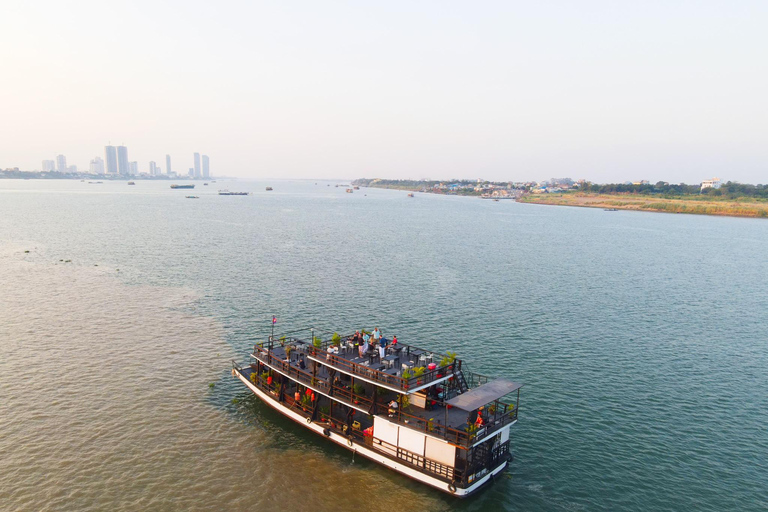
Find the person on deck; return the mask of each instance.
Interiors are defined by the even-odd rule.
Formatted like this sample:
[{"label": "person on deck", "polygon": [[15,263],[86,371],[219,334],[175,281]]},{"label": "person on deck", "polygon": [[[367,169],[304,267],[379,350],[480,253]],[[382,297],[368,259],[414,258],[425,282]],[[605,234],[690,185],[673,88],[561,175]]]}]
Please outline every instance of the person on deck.
[{"label": "person on deck", "polygon": [[375,342],[378,342],[382,336],[381,332],[378,327],[375,327],[375,328],[372,334],[373,338]]},{"label": "person on deck", "polygon": [[386,347],[386,340],[382,337],[380,341],[378,349],[379,349],[379,354],[381,360],[385,357]]},{"label": "person on deck", "polygon": [[303,356],[301,356],[299,363],[299,368],[303,370],[306,369],[306,365]]},{"label": "person on deck", "polygon": [[393,400],[388,404],[388,417],[393,417],[397,412],[398,405],[397,401]]}]

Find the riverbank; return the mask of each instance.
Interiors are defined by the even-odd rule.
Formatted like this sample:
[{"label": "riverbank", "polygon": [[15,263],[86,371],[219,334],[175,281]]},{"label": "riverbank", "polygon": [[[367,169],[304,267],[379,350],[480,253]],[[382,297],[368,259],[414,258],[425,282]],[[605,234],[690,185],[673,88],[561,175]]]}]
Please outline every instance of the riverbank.
[{"label": "riverbank", "polygon": [[601,208],[613,208],[623,210],[654,211],[658,212],[745,217],[768,217],[768,202],[753,198],[715,199],[710,196],[686,196],[668,197],[656,195],[608,194],[595,194],[574,192],[572,193],[530,194],[519,198],[517,202],[536,204]]}]

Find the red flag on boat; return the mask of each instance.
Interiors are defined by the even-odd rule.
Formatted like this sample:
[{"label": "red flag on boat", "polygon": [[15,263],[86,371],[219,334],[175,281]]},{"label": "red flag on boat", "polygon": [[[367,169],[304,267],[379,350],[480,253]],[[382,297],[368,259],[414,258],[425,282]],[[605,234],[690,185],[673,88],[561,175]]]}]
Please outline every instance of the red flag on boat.
[{"label": "red flag on boat", "polygon": [[276,324],[277,319],[276,318],[274,315],[272,318],[272,324]]}]

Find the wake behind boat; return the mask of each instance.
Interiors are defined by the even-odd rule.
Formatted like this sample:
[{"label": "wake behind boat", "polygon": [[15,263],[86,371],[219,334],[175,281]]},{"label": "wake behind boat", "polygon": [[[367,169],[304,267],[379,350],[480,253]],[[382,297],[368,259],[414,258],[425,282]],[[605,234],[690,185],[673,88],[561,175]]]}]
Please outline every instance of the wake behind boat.
[{"label": "wake behind boat", "polygon": [[240,380],[265,403],[290,419],[344,447],[411,478],[458,497],[465,497],[475,492],[501,472],[512,459],[510,448],[510,427],[517,422],[520,384],[503,379],[494,380],[468,371],[465,364],[450,352],[444,355],[397,342],[396,338],[374,349],[357,333],[345,337],[331,332],[319,338],[312,328],[276,336],[254,346],[251,364],[243,366],[233,361],[232,375]]}]

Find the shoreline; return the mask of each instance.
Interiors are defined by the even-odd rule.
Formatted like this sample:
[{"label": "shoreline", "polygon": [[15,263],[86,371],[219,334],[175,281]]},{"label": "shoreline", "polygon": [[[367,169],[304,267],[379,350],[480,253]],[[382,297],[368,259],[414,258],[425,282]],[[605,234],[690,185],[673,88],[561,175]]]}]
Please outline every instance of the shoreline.
[{"label": "shoreline", "polygon": [[543,194],[522,196],[517,202],[528,204],[596,208],[663,213],[680,213],[685,214],[753,218],[768,218],[768,202],[762,202],[750,200],[709,200],[694,198],[689,199],[681,198],[667,198],[655,196],[624,196],[605,194]]}]

